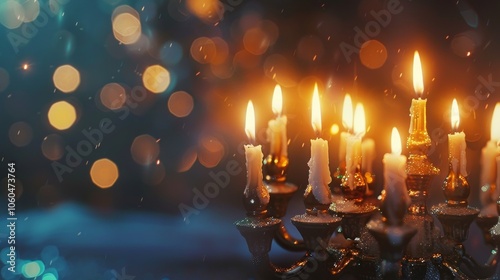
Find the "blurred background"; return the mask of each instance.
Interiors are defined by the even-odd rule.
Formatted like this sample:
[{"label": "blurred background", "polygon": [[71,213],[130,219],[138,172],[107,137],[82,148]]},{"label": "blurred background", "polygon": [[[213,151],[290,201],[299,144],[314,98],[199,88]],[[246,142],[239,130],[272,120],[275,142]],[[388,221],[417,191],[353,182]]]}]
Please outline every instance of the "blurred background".
[{"label": "blurred background", "polygon": [[[0,148],[2,199],[7,202],[7,163],[16,162],[16,247],[18,271],[14,274],[7,271],[6,252],[8,232],[2,227],[0,238],[3,279],[196,279],[250,279],[254,277],[246,244],[232,223],[246,215],[241,202],[246,173],[242,144],[247,143],[244,131],[245,111],[248,100],[252,100],[256,109],[257,143],[263,145],[264,155],[269,151],[265,134],[267,123],[273,117],[271,102],[274,85],[279,84],[283,88],[284,112],[288,118],[289,180],[301,188],[292,201],[286,221],[292,233],[299,236],[287,219],[304,211],[301,194],[307,183],[310,138],[316,137],[309,122],[313,84],[318,83],[322,103],[323,137],[330,142],[330,168],[333,172],[338,165],[339,132],[343,130],[341,117],[344,94],[350,93],[355,103],[363,102],[367,116],[367,138],[375,139],[376,155],[374,165],[376,194],[382,189],[382,157],[390,148],[390,130],[397,126],[404,140],[408,135],[410,103],[415,96],[412,84],[413,51],[418,50],[422,60],[429,133],[433,141],[430,158],[443,171],[434,181],[429,196],[429,205],[445,201],[440,188],[447,171],[447,134],[451,132],[449,117],[452,99],[456,98],[460,106],[461,128],[466,134],[471,206],[482,207],[479,201],[480,152],[490,138],[491,117],[495,103],[500,101],[500,18],[500,3],[492,1],[411,1],[404,0],[320,1],[192,0],[0,0]],[[474,223],[466,247],[483,263],[489,251]],[[299,256],[273,246],[272,259],[284,265]],[[1,219],[7,220],[7,203],[2,202]],[[210,186],[214,192],[205,195]]]}]

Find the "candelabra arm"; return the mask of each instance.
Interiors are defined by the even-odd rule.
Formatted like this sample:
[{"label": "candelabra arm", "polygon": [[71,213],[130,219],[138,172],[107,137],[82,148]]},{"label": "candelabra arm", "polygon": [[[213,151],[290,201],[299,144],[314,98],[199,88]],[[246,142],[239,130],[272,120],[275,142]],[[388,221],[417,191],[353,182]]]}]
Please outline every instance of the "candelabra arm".
[{"label": "candelabra arm", "polygon": [[275,234],[275,238],[274,239],[279,246],[289,251],[299,252],[301,251],[305,251],[306,249],[305,245],[303,240],[297,239],[290,235],[288,231],[283,223],[281,223],[279,228],[278,229]]},{"label": "candelabra arm", "polygon": [[463,271],[465,275],[469,277],[468,279],[487,279],[495,276],[496,270],[497,270],[498,256],[497,250],[493,249],[489,259],[487,263],[483,265],[477,263],[470,255],[466,254],[463,255],[461,260],[463,265],[465,269]]},{"label": "candelabra arm", "polygon": [[346,250],[347,253],[346,253],[344,257],[339,260],[330,270],[330,273],[334,276],[338,275],[342,272],[345,271],[347,267],[353,263],[355,263],[359,256],[359,251],[353,249],[351,250]]}]

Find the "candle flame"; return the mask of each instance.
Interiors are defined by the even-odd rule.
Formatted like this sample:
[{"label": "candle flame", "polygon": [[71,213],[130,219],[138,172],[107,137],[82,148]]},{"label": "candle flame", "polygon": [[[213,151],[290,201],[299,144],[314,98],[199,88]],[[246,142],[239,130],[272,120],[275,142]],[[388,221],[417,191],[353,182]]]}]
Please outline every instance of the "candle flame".
[{"label": "candle flame", "polygon": [[247,107],[246,115],[245,130],[247,136],[250,142],[253,143],[255,139],[255,114],[254,107],[252,101],[249,101]]},{"label": "candle flame", "polygon": [[352,130],[353,128],[353,109],[352,100],[349,94],[346,94],[344,99],[342,117],[342,123],[344,127],[348,130]]},{"label": "candle flame", "polygon": [[460,116],[458,106],[456,99],[453,99],[451,113],[451,127],[454,132],[458,130],[460,122]]},{"label": "candle flame", "polygon": [[496,103],[496,105],[493,113],[491,125],[491,139],[497,142],[498,144],[500,141],[500,103]]},{"label": "candle flame", "polygon": [[272,110],[275,115],[280,116],[282,112],[282,102],[283,104],[282,95],[282,91],[280,86],[278,85],[276,85],[274,90],[272,102]]},{"label": "candle flame", "polygon": [[397,155],[401,155],[402,148],[400,135],[396,127],[393,127],[392,131],[391,140],[391,148],[392,154]]},{"label": "candle flame", "polygon": [[364,108],[362,104],[358,103],[356,106],[354,116],[354,128],[353,130],[355,135],[362,135],[365,133],[366,129],[366,124]]},{"label": "candle flame", "polygon": [[413,68],[413,85],[415,93],[420,97],[422,96],[424,90],[422,69],[420,57],[418,51],[415,51],[414,57]]},{"label": "candle flame", "polygon": [[312,115],[311,120],[312,126],[314,130],[317,134],[321,133],[322,129],[321,114],[321,109],[320,105],[318,89],[317,84],[315,84],[314,89],[312,101]]}]

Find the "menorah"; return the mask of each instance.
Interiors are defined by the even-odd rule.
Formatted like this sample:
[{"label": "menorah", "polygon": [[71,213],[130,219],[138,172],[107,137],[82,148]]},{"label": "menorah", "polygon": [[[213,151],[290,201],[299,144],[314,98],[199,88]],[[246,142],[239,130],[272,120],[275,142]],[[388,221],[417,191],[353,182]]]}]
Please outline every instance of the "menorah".
[{"label": "menorah", "polygon": [[[426,205],[427,193],[433,177],[440,171],[429,162],[426,154],[429,140],[424,134],[425,140],[409,139],[408,143],[409,153],[406,182],[411,202],[409,208],[401,199],[399,204],[391,205],[382,197],[381,201],[371,198],[353,197],[346,188],[341,188],[348,175],[339,166],[340,176],[333,182],[340,187],[340,195],[334,190],[331,204],[320,203],[307,189],[304,198],[306,213],[293,217],[291,221],[301,234],[302,240],[293,238],[288,232],[281,219],[285,216],[290,199],[298,190],[298,186],[286,181],[287,158],[270,155],[264,159],[265,180],[261,183],[270,196],[269,203],[262,202],[257,194],[245,193],[244,198],[247,218],[236,222],[236,226],[246,240],[259,276],[263,279],[335,279],[350,275],[363,279],[488,279],[495,278],[498,258],[497,251],[500,241],[500,223],[496,224],[497,218],[478,216],[479,210],[468,205],[469,185],[464,175],[454,173],[451,167],[442,187],[447,202],[431,207],[430,213],[437,217],[442,226],[442,233],[435,227]],[[486,264],[480,265],[466,253],[463,243],[467,238],[469,226],[475,220],[481,228],[487,242],[492,248],[490,257]],[[290,251],[304,251],[304,256],[290,267],[278,267],[271,262],[268,255],[273,239],[283,248]],[[363,194],[367,189],[366,178],[359,168],[353,173],[358,193]],[[341,246],[330,238],[336,232],[349,241]],[[500,199],[497,206],[500,212]]]}]

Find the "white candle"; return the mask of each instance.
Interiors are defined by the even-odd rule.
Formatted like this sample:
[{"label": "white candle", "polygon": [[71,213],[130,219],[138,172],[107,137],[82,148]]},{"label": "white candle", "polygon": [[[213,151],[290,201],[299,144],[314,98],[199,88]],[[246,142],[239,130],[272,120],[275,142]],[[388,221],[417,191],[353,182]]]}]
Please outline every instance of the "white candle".
[{"label": "white candle", "polygon": [[500,174],[497,157],[500,157],[500,149],[499,145],[500,141],[500,103],[497,103],[492,117],[491,128],[491,139],[482,150],[481,157],[481,173],[480,182],[481,186],[480,199],[484,207],[485,206],[491,203],[495,203],[498,198],[500,192],[498,183]]},{"label": "white candle", "polygon": [[454,99],[452,104],[451,117],[451,127],[454,132],[448,135],[449,151],[449,159],[452,169],[455,174],[459,173],[464,176],[467,176],[466,165],[466,147],[465,136],[464,132],[457,132],[458,130],[460,120],[459,115],[458,105],[456,99]]},{"label": "white candle", "polygon": [[423,76],[421,63],[418,51],[415,51],[414,57],[413,68],[413,85],[415,93],[418,95],[418,99],[412,99],[410,111],[411,118],[409,132],[411,134],[421,132],[426,132],[426,99],[421,99],[424,89],[423,80]]},{"label": "white candle", "polygon": [[[244,145],[245,151],[247,174],[247,184],[244,193],[245,197],[249,197],[256,194],[262,204],[268,204],[270,198],[267,190],[262,183],[263,178],[262,169],[262,164],[263,154],[261,149],[261,145],[254,146],[253,144]],[[255,140],[255,114],[253,105],[250,100],[247,107],[245,131],[251,143]]]},{"label": "white candle", "polygon": [[286,116],[281,116],[282,112],[282,93],[280,85],[276,85],[273,96],[272,105],[273,112],[276,116],[276,118],[269,121],[268,124],[267,135],[270,142],[270,154],[274,155],[282,156],[287,157],[287,136],[286,132],[287,118]]},{"label": "white candle", "polygon": [[340,134],[339,155],[339,162],[345,161],[346,157],[346,145],[347,137],[351,134],[353,127],[353,109],[352,100],[349,94],[346,94],[344,99],[342,115],[342,122],[343,126],[347,131],[348,132],[343,132]]},{"label": "white candle", "polygon": [[[307,191],[310,187],[314,196],[319,203],[323,204],[327,204],[331,203],[331,193],[328,184],[332,181],[330,174],[329,164],[328,141],[325,140],[318,137],[317,139],[311,139],[311,157],[308,163],[309,169],[309,176],[308,180],[309,184]],[[311,121],[314,131],[319,135],[322,129],[321,120],[321,113],[318,90],[317,85],[315,85],[313,96],[312,111],[312,116]]]},{"label": "white candle", "polygon": [[410,198],[406,186],[406,157],[401,154],[401,140],[397,129],[395,127],[392,129],[391,142],[391,147],[392,153],[386,153],[383,158],[384,170],[384,179],[385,199],[384,203],[387,209],[386,213],[387,217],[386,217],[390,224],[395,224],[392,222],[397,220],[396,214],[403,209],[401,209],[401,199],[404,203],[404,209],[410,205]]},{"label": "white candle", "polygon": [[[365,132],[365,124],[364,109],[362,104],[357,104],[355,111],[354,118],[354,125],[353,134],[348,136],[346,140],[346,172],[351,174],[355,173],[357,169],[361,167],[361,159],[362,155],[361,150],[361,139]],[[348,176],[349,180],[348,183],[351,190],[354,189],[354,176]]]}]

